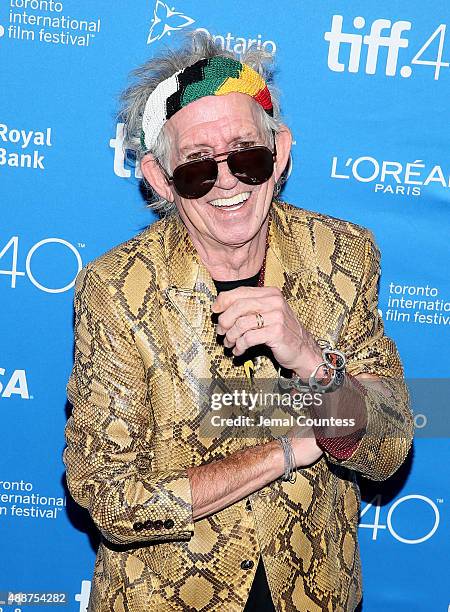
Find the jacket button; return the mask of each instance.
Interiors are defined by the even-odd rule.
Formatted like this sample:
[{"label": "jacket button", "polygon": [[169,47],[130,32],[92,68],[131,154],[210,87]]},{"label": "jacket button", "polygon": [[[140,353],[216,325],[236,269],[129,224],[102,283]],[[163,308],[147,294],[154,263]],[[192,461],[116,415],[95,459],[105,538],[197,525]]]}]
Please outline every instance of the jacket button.
[{"label": "jacket button", "polygon": [[133,528],[134,530],[139,532],[140,531],[143,529],[144,529],[144,524],[141,522],[136,522],[135,524],[134,522]]},{"label": "jacket button", "polygon": [[174,521],[171,519],[167,519],[164,523],[164,527],[167,529],[172,529],[174,526]]},{"label": "jacket button", "polygon": [[245,559],[247,560],[243,560],[240,565],[241,569],[246,570],[252,569],[254,565],[254,562],[251,560]]},{"label": "jacket button", "polygon": [[154,528],[153,527],[153,521],[149,519],[143,523],[143,528],[148,529]]},{"label": "jacket button", "polygon": [[154,528],[159,530],[162,529],[163,525],[163,521],[161,520],[155,520],[153,524]]}]

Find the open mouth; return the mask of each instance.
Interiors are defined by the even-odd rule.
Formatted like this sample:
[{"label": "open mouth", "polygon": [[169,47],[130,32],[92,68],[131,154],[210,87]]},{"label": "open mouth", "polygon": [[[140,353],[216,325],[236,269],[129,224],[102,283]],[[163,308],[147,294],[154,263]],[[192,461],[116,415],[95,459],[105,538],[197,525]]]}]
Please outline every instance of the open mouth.
[{"label": "open mouth", "polygon": [[222,198],[213,200],[208,203],[215,207],[226,210],[237,210],[242,207],[249,198],[252,192],[244,192],[228,198]]}]

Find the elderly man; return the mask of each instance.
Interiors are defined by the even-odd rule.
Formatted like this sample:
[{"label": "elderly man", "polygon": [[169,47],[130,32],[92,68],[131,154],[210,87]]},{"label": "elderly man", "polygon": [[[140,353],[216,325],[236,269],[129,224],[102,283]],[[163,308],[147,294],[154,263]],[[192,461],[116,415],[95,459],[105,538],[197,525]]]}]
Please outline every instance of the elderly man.
[{"label": "elderly man", "polygon": [[[395,344],[385,336],[377,309],[378,253],[369,231],[350,223],[299,209],[275,199],[290,153],[291,133],[282,122],[263,53],[255,51],[241,60],[196,34],[184,49],[160,56],[136,71],[137,81],[124,95],[128,145],[139,147],[142,173],[157,195],[156,208],[165,213],[160,221],[85,267],[76,280],[76,357],[67,391],[74,410],[66,428],[67,446],[64,456],[69,488],[77,503],[88,509],[103,537],[96,560],[89,610],[140,611],[353,611],[361,599],[361,577],[357,538],[359,497],[356,473],[378,481],[389,477],[402,464],[411,443],[412,422]],[[252,386],[271,379],[293,395],[308,390],[321,400],[313,409],[312,431],[294,425],[279,436],[266,428],[259,435],[206,435],[200,389],[212,380],[225,390],[231,379],[251,377]],[[351,428],[338,427],[348,418]],[[325,414],[336,419],[315,419]]]}]

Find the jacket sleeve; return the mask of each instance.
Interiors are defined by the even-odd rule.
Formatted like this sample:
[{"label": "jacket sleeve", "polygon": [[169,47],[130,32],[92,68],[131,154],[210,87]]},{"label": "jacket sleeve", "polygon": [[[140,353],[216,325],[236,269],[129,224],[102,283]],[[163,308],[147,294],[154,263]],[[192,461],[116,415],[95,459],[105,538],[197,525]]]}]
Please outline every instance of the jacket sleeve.
[{"label": "jacket sleeve", "polygon": [[364,267],[360,288],[354,305],[339,341],[337,348],[343,351],[347,358],[347,372],[353,376],[365,373],[379,376],[382,383],[361,379],[357,380],[365,389],[365,405],[367,421],[364,433],[349,457],[344,460],[340,460],[324,449],[325,454],[330,462],[350,468],[373,480],[383,480],[391,476],[403,463],[411,446],[413,434],[413,418],[410,410],[408,392],[403,377],[403,368],[394,342],[384,335],[383,323],[378,308],[378,284],[380,273],[380,254],[374,243],[371,233],[367,232],[365,243]]},{"label": "jacket sleeve", "polygon": [[151,467],[152,454],[150,445],[153,433],[151,405],[147,398],[146,371],[123,311],[112,289],[102,281],[96,271],[87,266],[78,275],[75,290],[75,362],[67,387],[68,398],[74,408],[66,426],[66,446],[63,456],[70,493],[78,503],[89,511],[93,520],[105,538],[116,544],[129,544],[140,541],[189,539],[193,532],[192,503],[190,484],[186,471],[153,471]]}]

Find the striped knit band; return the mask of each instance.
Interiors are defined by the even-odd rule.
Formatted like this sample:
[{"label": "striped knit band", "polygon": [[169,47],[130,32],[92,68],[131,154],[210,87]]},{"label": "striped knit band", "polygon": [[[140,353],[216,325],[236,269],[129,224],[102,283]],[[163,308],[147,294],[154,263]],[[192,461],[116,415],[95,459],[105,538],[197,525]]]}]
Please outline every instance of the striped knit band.
[{"label": "striped knit band", "polygon": [[145,106],[142,123],[141,145],[144,150],[151,150],[165,122],[186,105],[205,96],[218,95],[225,95],[232,92],[244,93],[252,97],[272,117],[273,109],[271,95],[263,78],[251,67],[236,60],[227,57],[217,56],[210,59],[201,59],[194,64],[176,73],[159,84],[150,95]]}]

